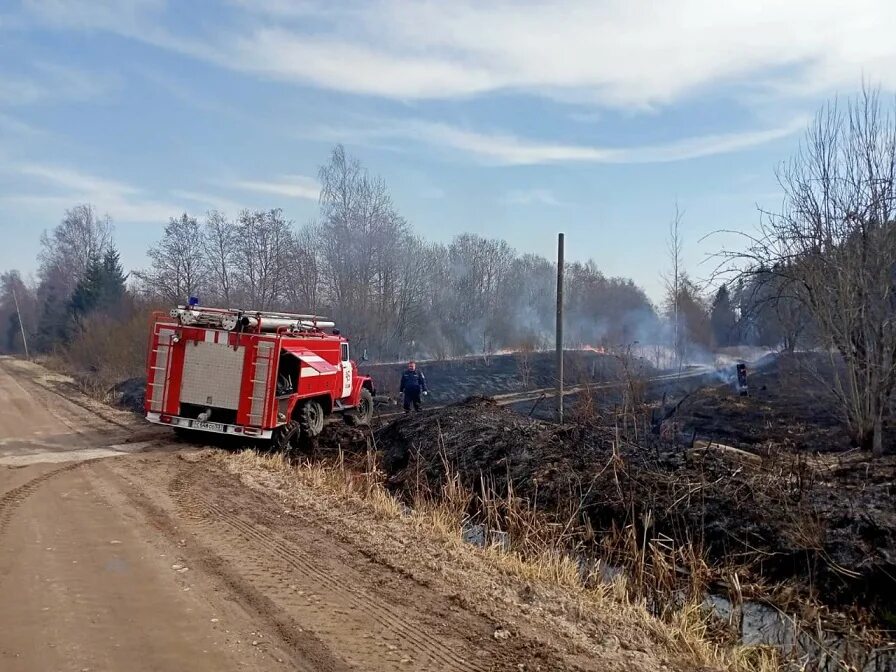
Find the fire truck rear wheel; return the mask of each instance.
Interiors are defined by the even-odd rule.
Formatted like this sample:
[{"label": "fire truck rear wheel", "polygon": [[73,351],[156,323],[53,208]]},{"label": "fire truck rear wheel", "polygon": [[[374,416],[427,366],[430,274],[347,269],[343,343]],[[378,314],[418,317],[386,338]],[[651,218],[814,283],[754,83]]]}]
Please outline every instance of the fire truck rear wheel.
[{"label": "fire truck rear wheel", "polygon": [[275,450],[286,453],[296,453],[299,449],[299,441],[301,429],[299,423],[295,421],[290,421],[276,430],[273,439],[273,446]]},{"label": "fire truck rear wheel", "polygon": [[307,400],[302,406],[300,410],[299,421],[303,435],[311,437],[319,435],[323,431],[325,416],[323,408],[319,402],[314,400]]}]

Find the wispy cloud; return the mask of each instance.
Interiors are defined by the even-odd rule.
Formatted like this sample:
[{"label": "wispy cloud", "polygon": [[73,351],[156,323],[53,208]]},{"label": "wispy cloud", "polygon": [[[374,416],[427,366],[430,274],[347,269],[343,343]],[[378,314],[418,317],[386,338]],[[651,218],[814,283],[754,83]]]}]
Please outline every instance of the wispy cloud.
[{"label": "wispy cloud", "polygon": [[[211,194],[204,192],[189,190],[172,190],[170,193],[172,197],[194,204],[199,204],[203,209],[210,210],[218,210],[226,213],[235,214],[247,208],[248,207],[238,202],[216,194]],[[189,210],[193,208],[186,208]]]},{"label": "wispy cloud", "polygon": [[544,188],[534,188],[530,189],[516,189],[508,191],[501,199],[504,204],[525,206],[538,205],[556,207],[564,205],[554,194],[551,190]]},{"label": "wispy cloud", "polygon": [[163,222],[183,209],[176,204],[153,198],[140,189],[124,182],[108,179],[67,167],[41,164],[25,164],[10,167],[20,178],[24,177],[31,184],[15,193],[0,196],[0,200],[8,205],[43,210],[50,208],[59,211],[79,203],[92,203],[100,211],[109,214],[116,222]]},{"label": "wispy cloud", "polygon": [[[231,63],[275,77],[348,91],[403,99],[460,97],[493,91],[525,91],[548,97],[630,107],[661,105],[713,83],[753,84],[756,79],[777,81],[781,86],[816,90],[854,82],[861,73],[895,83],[896,47],[888,37],[896,20],[896,8],[885,0],[859,0],[846,6],[838,0],[796,0],[786,3],[720,4],[704,0],[656,4],[647,0],[536,2],[522,4],[510,2],[481,3],[467,0],[446,4],[382,0],[331,12],[312,33],[299,22],[285,23],[282,8],[271,17],[263,2],[246,5],[270,19],[266,26],[248,30],[233,46],[237,56]],[[786,76],[773,77],[777,70],[787,70]]]},{"label": "wispy cloud", "polygon": [[314,179],[300,175],[281,175],[274,179],[265,181],[261,180],[236,180],[221,182],[221,186],[240,190],[266,194],[271,194],[291,198],[317,201],[320,193],[320,186]]},{"label": "wispy cloud", "polygon": [[606,163],[623,164],[675,162],[741,150],[794,134],[805,127],[808,119],[798,118],[785,125],[776,128],[691,137],[667,143],[626,147],[605,147],[544,141],[501,132],[484,132],[465,129],[445,124],[413,120],[384,122],[378,125],[374,123],[356,128],[321,127],[318,131],[319,135],[335,141],[376,142],[389,138],[417,142],[462,152],[484,162],[502,165],[529,165],[559,163]]},{"label": "wispy cloud", "polygon": [[442,99],[505,91],[630,108],[664,105],[713,85],[726,85],[746,90],[773,87],[782,95],[799,95],[855,85],[860,76],[896,87],[896,43],[890,37],[896,22],[896,4],[886,0],[794,0],[784,3],[720,3],[707,0],[661,3],[644,0],[563,0],[559,2],[496,2],[408,3],[401,0],[374,0],[362,3],[238,1],[191,31],[159,0],[121,0],[100,3],[92,0],[27,0],[30,14],[54,26],[105,30],[264,77],[335,90],[400,99]]}]

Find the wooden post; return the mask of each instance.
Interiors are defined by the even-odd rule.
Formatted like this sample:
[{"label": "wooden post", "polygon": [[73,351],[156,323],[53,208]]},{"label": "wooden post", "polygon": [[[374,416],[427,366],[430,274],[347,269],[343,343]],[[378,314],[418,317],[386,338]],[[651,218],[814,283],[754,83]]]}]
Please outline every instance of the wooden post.
[{"label": "wooden post", "polygon": [[557,410],[558,420],[562,425],[564,417],[563,409],[564,405],[563,395],[564,387],[563,354],[563,287],[564,265],[564,233],[558,233],[557,275],[557,296],[556,319],[556,365],[557,387]]}]

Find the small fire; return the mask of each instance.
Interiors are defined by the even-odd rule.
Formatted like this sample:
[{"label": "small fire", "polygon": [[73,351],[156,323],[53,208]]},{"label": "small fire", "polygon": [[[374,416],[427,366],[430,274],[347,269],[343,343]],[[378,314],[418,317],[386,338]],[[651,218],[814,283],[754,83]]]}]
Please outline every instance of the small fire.
[{"label": "small fire", "polygon": [[599,346],[585,345],[580,348],[584,351],[593,352],[599,354],[607,354],[607,349],[603,346]]}]

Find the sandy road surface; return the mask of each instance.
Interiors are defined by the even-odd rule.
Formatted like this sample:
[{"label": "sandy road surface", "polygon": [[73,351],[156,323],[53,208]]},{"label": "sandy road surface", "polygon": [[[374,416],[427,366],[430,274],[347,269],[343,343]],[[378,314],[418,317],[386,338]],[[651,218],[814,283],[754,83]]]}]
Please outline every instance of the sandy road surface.
[{"label": "sandy road surface", "polygon": [[325,534],[312,520],[285,514],[280,503],[184,452],[158,438],[133,442],[146,428],[97,414],[83,399],[53,391],[40,380],[39,369],[0,358],[0,668],[3,672],[58,670],[296,670],[311,671],[372,670],[561,670],[567,667],[524,638],[498,641],[494,624]]}]

